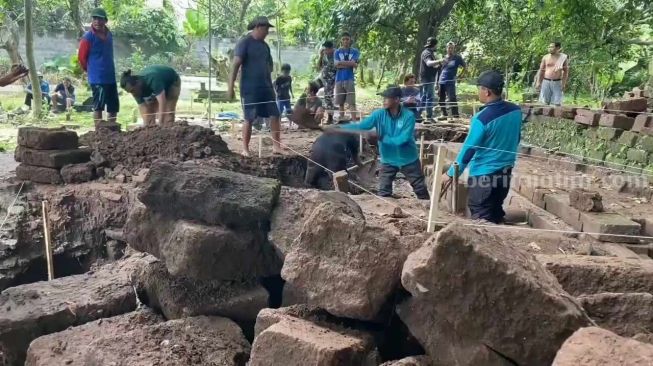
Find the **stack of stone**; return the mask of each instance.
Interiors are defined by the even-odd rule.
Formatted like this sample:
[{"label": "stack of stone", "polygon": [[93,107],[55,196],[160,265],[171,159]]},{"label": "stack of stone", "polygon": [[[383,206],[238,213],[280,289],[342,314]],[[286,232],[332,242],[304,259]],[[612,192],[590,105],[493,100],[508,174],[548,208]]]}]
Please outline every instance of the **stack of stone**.
[{"label": "stack of stone", "polygon": [[16,169],[16,175],[19,179],[48,184],[77,183],[93,179],[95,174],[95,168],[90,162],[91,149],[79,148],[79,140],[76,133],[62,128],[49,129],[51,128],[23,127],[18,130],[18,146],[15,152],[15,160],[21,163]]}]

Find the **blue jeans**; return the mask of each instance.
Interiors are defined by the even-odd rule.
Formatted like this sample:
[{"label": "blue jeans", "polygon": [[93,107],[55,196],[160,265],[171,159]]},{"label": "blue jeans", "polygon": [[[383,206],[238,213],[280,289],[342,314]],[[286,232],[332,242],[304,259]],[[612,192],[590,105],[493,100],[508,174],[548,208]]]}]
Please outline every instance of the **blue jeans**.
[{"label": "blue jeans", "polygon": [[286,115],[288,115],[292,114],[292,110],[290,100],[278,100],[277,103],[280,115],[283,115],[285,110]]},{"label": "blue jeans", "polygon": [[433,108],[435,105],[434,96],[435,94],[434,89],[435,85],[434,82],[424,82],[420,87],[420,93],[421,97],[420,106],[420,110],[426,110],[426,118],[433,118]]}]

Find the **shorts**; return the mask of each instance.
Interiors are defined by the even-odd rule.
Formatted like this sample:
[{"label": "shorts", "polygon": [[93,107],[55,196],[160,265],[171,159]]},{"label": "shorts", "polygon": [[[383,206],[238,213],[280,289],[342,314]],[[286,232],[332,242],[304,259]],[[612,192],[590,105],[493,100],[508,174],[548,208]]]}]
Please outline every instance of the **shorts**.
[{"label": "shorts", "polygon": [[104,111],[105,107],[108,113],[118,113],[120,106],[118,93],[117,84],[91,84],[93,103],[93,111]]},{"label": "shorts", "polygon": [[336,81],[335,86],[335,92],[334,96],[336,105],[343,105],[346,103],[350,109],[354,109],[356,105],[355,84],[355,80],[346,80],[344,81]]},{"label": "shorts", "polygon": [[562,84],[561,80],[548,80],[546,79],[542,82],[539,102],[546,105],[550,105],[561,106],[563,98]]},{"label": "shorts", "polygon": [[243,108],[244,119],[250,123],[254,122],[257,118],[264,118],[279,117],[280,115],[279,109],[276,102],[276,96],[273,89],[270,88],[269,90],[254,94],[241,94],[241,101]]}]

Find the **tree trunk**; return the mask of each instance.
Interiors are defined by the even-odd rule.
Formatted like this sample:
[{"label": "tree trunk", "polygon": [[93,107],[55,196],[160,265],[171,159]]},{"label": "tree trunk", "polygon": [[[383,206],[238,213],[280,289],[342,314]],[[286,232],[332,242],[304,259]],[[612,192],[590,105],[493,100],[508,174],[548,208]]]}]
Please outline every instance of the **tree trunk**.
[{"label": "tree trunk", "polygon": [[25,0],[25,37],[26,55],[29,71],[29,75],[32,86],[32,91],[33,95],[32,102],[32,114],[35,119],[41,119],[42,101],[42,96],[39,78],[37,74],[36,65],[33,49],[33,28],[32,24],[33,14],[32,10],[33,8],[32,0]]},{"label": "tree trunk", "polygon": [[386,62],[383,62],[381,72],[378,83],[377,84],[377,90],[380,90],[381,86],[381,84],[383,80],[386,70]]},{"label": "tree trunk", "polygon": [[71,16],[73,23],[74,28],[77,29],[78,35],[80,38],[84,35],[85,31],[81,18],[80,9],[80,0],[68,0],[68,6],[71,13]]},{"label": "tree trunk", "polygon": [[5,49],[7,52],[12,64],[22,64],[22,59],[18,50],[19,42],[19,27],[16,21],[12,19],[8,16],[6,16],[3,25],[0,29],[0,48]]},{"label": "tree trunk", "polygon": [[415,38],[417,43],[415,58],[413,64],[413,73],[417,74],[419,70],[421,53],[428,37],[437,37],[439,28],[442,23],[451,12],[453,10],[454,6],[458,0],[445,0],[441,6],[437,8],[433,8],[428,12],[422,14],[418,20],[418,30]]},{"label": "tree trunk", "polygon": [[241,7],[239,17],[239,28],[240,33],[236,36],[240,36],[245,29],[246,29],[245,20],[246,15],[249,8],[251,4],[252,0],[242,0],[241,5]]}]

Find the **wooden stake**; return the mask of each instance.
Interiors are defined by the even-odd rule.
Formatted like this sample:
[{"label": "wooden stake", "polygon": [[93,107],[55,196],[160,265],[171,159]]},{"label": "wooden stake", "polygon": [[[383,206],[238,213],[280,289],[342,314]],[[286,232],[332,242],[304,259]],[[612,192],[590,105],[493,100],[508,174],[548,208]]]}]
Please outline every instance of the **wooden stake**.
[{"label": "wooden stake", "polygon": [[361,133],[359,136],[359,154],[362,154],[363,150],[363,136]]},{"label": "wooden stake", "polygon": [[424,154],[424,135],[422,132],[420,135],[420,147],[419,154],[420,166],[423,166]]},{"label": "wooden stake", "polygon": [[262,143],[263,139],[262,135],[259,134],[258,137],[258,157],[261,158],[262,156]]},{"label": "wooden stake", "polygon": [[445,163],[445,150],[442,146],[442,144],[439,144],[437,150],[437,152],[434,161],[434,166],[432,183],[430,207],[429,212],[428,219],[427,232],[435,232],[435,219],[438,209],[438,205],[440,193],[440,188],[442,184],[442,168]]},{"label": "wooden stake", "polygon": [[42,210],[44,233],[45,249],[46,255],[46,259],[48,275],[48,279],[49,281],[54,279],[53,257],[52,248],[50,240],[50,235],[47,214],[46,201],[42,201]]},{"label": "wooden stake", "polygon": [[458,185],[459,167],[458,165],[455,161],[453,164],[454,172],[453,181],[451,187],[452,187],[451,196],[452,194],[451,203],[452,212],[455,216],[458,212]]}]

